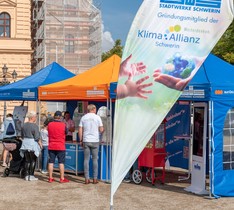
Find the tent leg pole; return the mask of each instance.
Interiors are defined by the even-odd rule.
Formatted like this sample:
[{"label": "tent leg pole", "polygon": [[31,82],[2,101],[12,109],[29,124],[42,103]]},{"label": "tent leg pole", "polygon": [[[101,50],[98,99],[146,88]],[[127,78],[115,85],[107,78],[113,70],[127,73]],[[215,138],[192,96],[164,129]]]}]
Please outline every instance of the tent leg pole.
[{"label": "tent leg pole", "polygon": [[[106,144],[106,182],[108,182],[108,171],[109,161],[108,146],[109,144],[107,139]],[[108,112],[109,109],[109,101],[107,97],[107,112]],[[106,112],[107,116],[107,127],[108,125],[108,117],[109,117],[108,113],[107,114]]]},{"label": "tent leg pole", "polygon": [[112,166],[112,101],[110,97],[110,105],[109,120],[109,126],[110,130],[109,135],[110,133],[109,139],[109,143],[110,147],[109,148],[110,154],[109,159],[110,175],[110,184],[111,182],[111,176],[112,170],[111,172]]},{"label": "tent leg pole", "polygon": [[209,107],[208,109],[209,111],[209,116],[208,120],[209,119],[208,123],[209,129],[208,128],[209,136],[209,146],[208,144],[209,148],[209,195],[207,196],[205,196],[205,198],[210,199],[215,199],[217,198],[213,196],[211,191],[212,179],[212,166],[213,168],[212,161],[212,141],[213,137],[211,136],[212,134],[212,126],[213,112],[212,114],[213,106],[212,108],[213,104],[210,100],[208,104]]}]

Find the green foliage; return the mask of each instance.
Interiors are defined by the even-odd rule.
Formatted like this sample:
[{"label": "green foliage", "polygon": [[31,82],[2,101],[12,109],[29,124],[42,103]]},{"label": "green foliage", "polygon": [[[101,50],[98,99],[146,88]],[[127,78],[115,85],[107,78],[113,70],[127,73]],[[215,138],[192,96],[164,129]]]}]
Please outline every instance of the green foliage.
[{"label": "green foliage", "polygon": [[108,51],[104,53],[102,53],[102,62],[109,58],[110,57],[115,54],[119,56],[120,57],[122,57],[123,50],[123,46],[121,46],[121,41],[122,40],[118,39],[114,42],[116,43],[114,44],[113,48]]},{"label": "green foliage", "polygon": [[226,61],[232,64],[234,64],[234,20],[232,23],[223,35],[216,45],[212,51],[212,53]]}]

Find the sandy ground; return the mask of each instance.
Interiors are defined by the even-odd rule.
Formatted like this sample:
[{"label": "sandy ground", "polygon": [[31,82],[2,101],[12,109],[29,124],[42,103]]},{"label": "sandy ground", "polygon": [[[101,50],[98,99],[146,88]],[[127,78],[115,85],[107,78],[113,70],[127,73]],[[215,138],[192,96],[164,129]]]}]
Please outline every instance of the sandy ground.
[{"label": "sandy ground", "polygon": [[[57,181],[53,183],[48,183],[46,175],[36,172],[36,176],[40,180],[30,182],[20,178],[16,175],[11,174],[9,177],[2,177],[2,173],[4,168],[0,166],[0,182],[1,186],[0,191],[0,210],[6,209],[21,210],[38,210],[74,210],[78,209],[91,210],[106,210],[110,209],[110,184],[102,182],[100,182],[96,185],[92,184],[86,185],[84,183],[84,178],[81,176],[76,176],[72,174],[66,174],[66,176],[70,181],[69,183],[59,184],[59,175],[56,171],[55,176]],[[195,195],[191,193],[184,191],[185,187],[189,186],[189,181],[178,181],[179,174],[174,171],[168,171],[166,175],[166,183],[163,185],[158,182],[153,186],[145,181],[139,185],[132,183],[122,183],[118,189],[114,197],[114,210],[140,210],[144,209],[161,210],[216,210],[230,210],[234,209],[234,198],[207,199],[207,197]]]}]

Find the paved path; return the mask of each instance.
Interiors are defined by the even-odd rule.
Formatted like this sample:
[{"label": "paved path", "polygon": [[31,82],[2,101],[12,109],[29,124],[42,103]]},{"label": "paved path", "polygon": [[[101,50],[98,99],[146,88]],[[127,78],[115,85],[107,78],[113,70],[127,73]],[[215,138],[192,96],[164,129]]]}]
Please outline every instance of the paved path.
[{"label": "paved path", "polygon": [[[55,176],[58,182],[48,184],[46,175],[36,172],[36,176],[40,179],[37,181],[31,182],[20,179],[18,175],[10,175],[8,178],[0,177],[0,210],[6,209],[11,210],[74,210],[78,209],[83,210],[106,210],[110,209],[110,184],[100,182],[96,185],[92,184],[86,185],[84,183],[84,178],[81,176],[76,176],[71,174],[67,174],[67,178],[71,181],[68,183],[60,184],[57,172]],[[153,186],[145,181],[140,185],[137,185],[133,183],[122,183],[118,189],[114,197],[114,209],[117,210],[173,210],[234,210],[234,198],[207,199],[202,196],[195,195],[184,191],[184,187],[188,186],[190,182],[178,182],[178,178],[179,174],[174,172],[167,172],[166,177],[166,182],[163,186],[159,183]],[[0,176],[1,176],[4,168],[0,166]]]}]

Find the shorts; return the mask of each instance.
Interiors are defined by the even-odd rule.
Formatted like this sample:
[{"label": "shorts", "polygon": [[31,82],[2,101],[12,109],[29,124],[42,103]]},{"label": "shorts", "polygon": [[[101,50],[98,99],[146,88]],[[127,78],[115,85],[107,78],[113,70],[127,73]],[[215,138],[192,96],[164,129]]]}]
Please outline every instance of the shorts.
[{"label": "shorts", "polygon": [[57,157],[59,165],[60,164],[64,164],[65,162],[65,151],[57,150],[50,150],[48,151],[49,157],[49,158],[48,162],[51,163],[55,163],[55,161],[56,157]]}]

